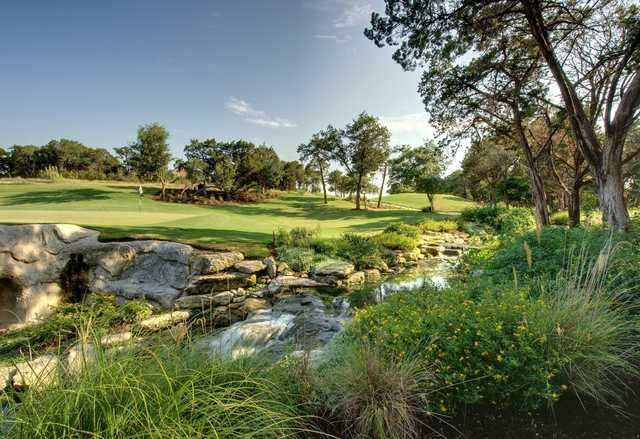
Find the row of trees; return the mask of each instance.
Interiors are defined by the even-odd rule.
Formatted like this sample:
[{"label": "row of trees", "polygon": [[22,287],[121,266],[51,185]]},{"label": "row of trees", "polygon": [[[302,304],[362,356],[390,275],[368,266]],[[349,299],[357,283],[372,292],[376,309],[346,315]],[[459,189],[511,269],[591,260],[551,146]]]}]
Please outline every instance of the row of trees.
[{"label": "row of trees", "polygon": [[489,148],[508,143],[518,146],[520,163],[526,169],[538,224],[549,224],[548,179],[543,178],[547,168],[566,193],[574,209],[578,208],[579,187],[590,182],[595,188],[605,221],[618,229],[628,229],[629,221],[625,193],[625,168],[640,152],[640,144],[627,142],[628,135],[640,112],[640,13],[636,4],[622,0],[452,0],[424,0],[420,1],[386,0],[386,14],[373,14],[370,28],[364,33],[378,45],[399,45],[393,56],[406,70],[422,65],[424,72],[419,89],[434,126],[447,135],[446,142],[453,147],[470,138],[474,144]]},{"label": "row of trees", "polygon": [[111,176],[116,176],[122,173],[121,165],[116,157],[105,149],[88,147],[74,140],[62,139],[49,141],[45,146],[25,145],[15,145],[7,151],[0,147],[0,176],[36,177],[44,170],[49,167],[55,167],[60,173],[71,178],[107,178]]},{"label": "row of trees", "polygon": [[[215,139],[193,140],[184,148],[184,159],[175,160],[171,170],[172,159],[168,142],[170,132],[163,126],[156,123],[140,126],[135,141],[123,147],[115,149],[116,157],[103,149],[89,148],[76,141],[63,139],[52,141],[41,147],[16,145],[7,152],[0,150],[0,175],[35,177],[49,167],[55,167],[64,177],[87,178],[134,178],[143,181],[161,181],[163,197],[167,183],[182,180],[185,189],[194,184],[210,185],[229,194],[254,189],[264,192],[269,189],[323,191],[326,204],[328,188],[341,197],[355,195],[356,209],[361,209],[363,194],[379,191],[378,205],[387,182],[391,192],[419,191],[428,193],[431,202],[433,193],[441,187],[439,175],[444,171],[444,157],[441,149],[433,141],[416,148],[405,145],[391,148],[389,130],[375,117],[363,112],[342,130],[329,125],[326,129],[314,134],[308,143],[299,146],[300,161],[282,161],[272,146],[258,145],[243,140],[219,141]],[[382,184],[377,188],[371,180],[377,171],[382,171]],[[334,163],[342,169],[330,170]]]},{"label": "row of trees", "polygon": [[[319,173],[324,195],[324,202],[327,203],[327,182],[336,190],[341,187],[340,193],[355,193],[356,210],[361,209],[362,194],[371,191],[371,177],[377,172],[382,172],[382,180],[379,189],[378,205],[379,207],[387,178],[391,192],[426,192],[433,207],[433,195],[441,186],[440,174],[444,171],[445,161],[442,149],[432,142],[426,142],[422,147],[414,148],[407,145],[390,147],[390,132],[379,120],[373,116],[363,112],[343,129],[338,129],[330,125],[325,129],[313,135],[309,142],[298,147],[301,160]],[[344,176],[340,170],[328,171],[334,162],[346,172]]]}]

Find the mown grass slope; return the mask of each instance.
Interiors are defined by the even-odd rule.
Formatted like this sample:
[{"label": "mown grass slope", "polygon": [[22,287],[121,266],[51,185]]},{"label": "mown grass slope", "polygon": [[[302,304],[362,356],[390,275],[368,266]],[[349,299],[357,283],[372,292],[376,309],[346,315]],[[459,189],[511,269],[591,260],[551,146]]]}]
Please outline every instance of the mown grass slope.
[{"label": "mown grass slope", "polygon": [[395,222],[416,222],[426,216],[420,212],[398,209],[355,211],[349,201],[333,199],[325,206],[320,196],[294,193],[285,193],[279,198],[257,203],[208,206],[157,202],[150,198],[159,188],[151,186],[144,187],[145,196],[140,200],[137,193],[137,185],[114,182],[97,182],[66,180],[58,182],[10,181],[0,182],[0,223],[69,223],[100,230],[102,239],[111,239],[148,237],[175,240],[194,244],[238,248],[242,250],[261,249],[271,240],[273,231],[279,228],[305,227],[318,228],[320,236],[327,237],[338,236],[345,232],[368,233],[378,231]]},{"label": "mown grass slope", "polygon": [[[477,204],[472,201],[452,195],[446,194],[437,194],[435,197],[435,211],[441,213],[454,213],[459,212],[466,208],[475,207]],[[388,195],[383,197],[383,202],[392,205],[415,209],[421,209],[428,204],[426,194],[420,193],[400,193]]]}]

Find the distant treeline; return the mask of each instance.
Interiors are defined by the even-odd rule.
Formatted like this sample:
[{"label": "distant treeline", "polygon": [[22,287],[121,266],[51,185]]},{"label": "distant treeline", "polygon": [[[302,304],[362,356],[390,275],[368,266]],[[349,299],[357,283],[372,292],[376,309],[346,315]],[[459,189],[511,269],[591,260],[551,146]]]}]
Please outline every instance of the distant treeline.
[{"label": "distant treeline", "polygon": [[7,150],[0,148],[0,176],[21,177],[30,178],[42,176],[46,169],[52,167],[56,168],[60,175],[66,178],[97,179],[117,179],[125,177],[124,169],[118,158],[105,149],[88,147],[77,141],[65,139],[51,141],[44,146],[28,145],[15,145]]}]

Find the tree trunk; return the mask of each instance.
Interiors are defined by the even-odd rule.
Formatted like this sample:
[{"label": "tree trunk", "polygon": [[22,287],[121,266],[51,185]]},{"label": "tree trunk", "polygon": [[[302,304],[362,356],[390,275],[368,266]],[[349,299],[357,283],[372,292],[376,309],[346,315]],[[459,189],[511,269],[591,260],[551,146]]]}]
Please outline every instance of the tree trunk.
[{"label": "tree trunk", "polygon": [[381,183],[377,206],[378,210],[381,206],[381,202],[383,194],[387,170],[387,164],[386,161],[383,170],[382,183]]},{"label": "tree trunk", "polygon": [[324,204],[328,204],[326,186],[325,184],[324,171],[321,163],[319,163],[320,176],[321,180],[322,187],[323,191],[324,199]]},{"label": "tree trunk", "polygon": [[548,226],[550,223],[549,213],[546,194],[543,181],[536,164],[536,160],[533,155],[527,138],[522,125],[522,116],[516,100],[516,103],[512,104],[512,108],[514,119],[514,127],[519,138],[519,142],[524,155],[531,182],[532,198],[534,205],[534,210],[537,224],[539,227]]},{"label": "tree trunk", "polygon": [[568,204],[569,224],[572,227],[576,227],[580,225],[581,219],[580,194],[581,185],[575,185],[575,183],[571,191],[569,200]]},{"label": "tree trunk", "polygon": [[[588,162],[595,177],[600,205],[603,212],[603,220],[614,227],[625,231],[629,229],[629,217],[624,198],[624,187],[622,177],[621,160],[611,159],[619,154],[615,151],[623,142],[630,124],[619,122],[617,114],[612,124],[605,116],[605,135],[607,139],[606,143],[603,147],[598,140],[595,127],[590,121],[573,85],[565,73],[555,53],[544,26],[544,20],[538,3],[529,0],[523,1],[525,14],[534,37],[561,93],[578,145],[584,157]],[[632,84],[637,88],[631,91],[637,94],[639,76],[637,72]],[[616,90],[615,81],[609,86],[612,93]],[[629,108],[625,107],[627,118],[637,107],[631,106],[635,108],[629,114]],[[628,99],[624,104],[628,104],[636,99]],[[626,92],[621,100],[629,97]],[[623,111],[620,116],[626,116]],[[619,107],[625,106],[620,102]]]},{"label": "tree trunk", "polygon": [[432,194],[427,194],[427,200],[428,198],[430,212],[434,213],[434,195]]},{"label": "tree trunk", "polygon": [[161,179],[161,197],[162,201],[165,201],[166,197],[165,196],[166,183],[164,179]]},{"label": "tree trunk", "polygon": [[621,170],[621,166],[616,165],[615,160],[610,160],[607,166],[595,173],[595,179],[597,186],[599,200],[603,215],[603,221],[620,230],[629,231],[629,217],[624,196],[624,185]]},{"label": "tree trunk", "polygon": [[358,181],[356,189],[356,197],[355,202],[356,206],[356,210],[361,210],[361,203],[360,205],[361,197],[361,190],[362,174],[360,174],[358,178]]}]

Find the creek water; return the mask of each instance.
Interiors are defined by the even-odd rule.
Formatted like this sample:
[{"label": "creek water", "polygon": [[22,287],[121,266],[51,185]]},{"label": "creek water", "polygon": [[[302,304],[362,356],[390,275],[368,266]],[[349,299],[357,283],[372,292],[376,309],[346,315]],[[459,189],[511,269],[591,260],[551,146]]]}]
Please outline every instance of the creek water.
[{"label": "creek water", "polygon": [[323,346],[342,330],[345,324],[351,320],[353,308],[360,308],[381,302],[391,294],[406,293],[429,285],[439,288],[446,287],[447,277],[453,266],[452,261],[432,259],[400,274],[388,276],[376,283],[368,284],[354,290],[340,291],[336,296],[328,296],[322,291],[308,290],[301,294],[280,299],[271,308],[257,311],[249,315],[247,319],[236,323],[216,334],[205,338],[201,342],[201,346],[216,355],[237,358],[251,356],[266,350],[280,356],[290,350],[295,353],[310,352],[318,354]]}]

